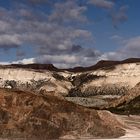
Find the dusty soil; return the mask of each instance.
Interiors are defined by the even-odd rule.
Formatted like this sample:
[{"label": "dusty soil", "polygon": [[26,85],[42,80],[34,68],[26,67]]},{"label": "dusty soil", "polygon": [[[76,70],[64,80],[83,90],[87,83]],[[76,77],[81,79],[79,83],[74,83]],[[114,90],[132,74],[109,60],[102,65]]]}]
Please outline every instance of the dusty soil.
[{"label": "dusty soil", "polygon": [[127,124],[126,133],[126,135],[120,138],[123,139],[128,139],[135,140],[140,139],[140,115],[129,115],[131,116],[120,115],[119,117]]},{"label": "dusty soil", "polygon": [[[99,140],[140,140],[140,115],[129,115],[131,116],[123,115],[116,115],[118,119],[124,122],[125,124],[126,129],[125,127],[126,132],[125,136],[119,137],[121,138],[109,139],[96,139]],[[94,140],[96,140],[95,138]]]}]

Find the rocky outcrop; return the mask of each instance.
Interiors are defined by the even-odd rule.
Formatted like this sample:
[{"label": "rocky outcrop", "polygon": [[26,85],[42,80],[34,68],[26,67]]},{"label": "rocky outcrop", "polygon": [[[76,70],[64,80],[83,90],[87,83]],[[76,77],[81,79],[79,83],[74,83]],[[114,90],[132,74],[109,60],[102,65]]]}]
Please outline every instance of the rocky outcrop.
[{"label": "rocky outcrop", "polygon": [[129,88],[128,86],[124,86],[112,84],[105,84],[101,86],[90,86],[87,88],[83,90],[84,89],[80,90],[82,89],[77,87],[76,88],[72,88],[69,92],[68,97],[88,97],[100,95],[118,95],[122,96],[126,94],[127,94],[128,90],[129,92]]},{"label": "rocky outcrop", "polygon": [[136,84],[140,82],[140,64],[139,59],[131,59],[131,61],[126,60],[120,63],[112,61],[101,61],[94,66],[95,69],[90,70],[92,71],[78,72],[74,73],[69,71],[55,71],[54,65],[45,65],[41,64],[39,65],[35,64],[27,65],[16,65],[4,66],[0,67],[0,87],[7,88],[15,89],[32,92],[38,94],[49,96],[56,96],[60,98],[64,98],[69,101],[88,107],[95,107],[99,108],[107,106],[109,103],[113,102],[117,99],[123,97],[128,94],[131,89],[135,87]]},{"label": "rocky outcrop", "polygon": [[[136,84],[140,82],[140,63],[138,62],[134,62],[136,63],[128,63],[120,64],[120,66],[118,62],[116,66],[113,62],[113,68],[106,67],[92,71],[85,72],[81,73],[72,73],[72,74],[68,76],[68,78],[71,82],[73,86],[70,90],[68,95],[66,96],[69,97],[75,97],[88,98],[99,95],[106,96],[106,95],[115,96],[123,96],[128,93],[128,92],[131,88],[135,87]],[[104,66],[106,65],[107,66],[111,65],[112,62],[108,63],[107,62],[103,62]],[[65,98],[72,101],[72,99],[74,99],[74,102],[77,100],[74,98]],[[91,102],[92,102],[91,99],[84,99],[85,102],[85,100]],[[85,103],[81,103],[80,103],[81,105]],[[102,63],[100,62],[99,62],[100,64]],[[78,100],[80,99],[78,98],[77,98]],[[128,61],[123,61],[126,62]],[[82,102],[82,98],[81,101]]]},{"label": "rocky outcrop", "polygon": [[106,60],[102,60],[98,62],[96,62],[98,63],[92,66],[86,67],[78,67],[67,69],[65,70],[72,72],[76,72],[74,73],[78,72],[82,72],[93,71],[100,69],[111,70],[116,69],[114,68],[118,65],[128,64],[133,63],[139,63],[140,62],[140,58],[131,58],[121,61],[116,61]]},{"label": "rocky outcrop", "polygon": [[96,109],[103,109],[110,110],[111,112],[123,114],[140,114],[140,84],[139,82],[136,86],[128,91],[127,94],[126,94],[122,96],[108,95],[89,97],[88,98],[82,97],[66,97],[67,100],[75,103],[80,105]]},{"label": "rocky outcrop", "polygon": [[122,136],[125,132],[122,127],[121,123],[110,113],[106,111],[101,111],[91,110],[66,101],[58,98],[57,97],[36,95],[32,93],[20,91],[15,91],[0,89],[0,137],[13,138],[24,138],[33,140],[34,139],[41,139],[39,140],[66,138],[66,136],[72,137],[76,139],[83,137],[98,138],[107,138],[105,137],[112,138]]},{"label": "rocky outcrop", "polygon": [[[20,89],[24,88],[24,90],[27,89],[31,88],[30,92],[31,91],[36,91],[36,86],[38,90],[48,83],[54,85],[58,85],[61,81],[61,85],[65,85],[65,90],[69,89],[65,95],[69,93],[71,94],[68,96],[80,96],[85,97],[89,96],[114,94],[115,95],[124,95],[129,89],[133,88],[136,84],[140,82],[140,62],[136,62],[138,61],[131,63],[125,63],[128,62],[132,62],[130,61],[125,61],[122,63],[117,63],[117,64],[111,61],[112,62],[100,62],[95,66],[99,69],[94,69],[90,71],[76,73],[65,71],[54,71],[54,69],[57,69],[52,65],[35,64],[25,65],[19,65],[1,66],[0,69],[0,87],[16,88]],[[98,64],[101,67],[97,67]],[[113,66],[113,68],[108,67],[111,66]]]},{"label": "rocky outcrop", "polygon": [[103,107],[113,112],[124,114],[140,114],[140,83],[137,84],[137,85],[128,92],[128,94],[118,99],[113,102],[110,102],[107,106]]},{"label": "rocky outcrop", "polygon": [[[140,82],[140,61],[131,62],[125,61],[121,63],[112,61],[109,62],[101,61],[94,66],[81,72],[76,71],[72,72],[70,70],[59,70],[52,65],[39,65],[35,64],[29,65],[20,65],[0,66],[0,87],[4,88],[6,89],[0,89],[0,136],[3,137],[10,138],[47,139],[56,139],[60,138],[64,139],[68,137],[77,139],[82,137],[87,138],[112,138],[122,136],[125,132],[121,123],[108,111],[103,111],[104,109],[119,113],[124,112],[131,112],[132,114],[139,113],[140,107],[140,87],[138,83]],[[93,110],[95,109],[100,109],[101,111]],[[82,107],[84,106],[89,108]]]},{"label": "rocky outcrop", "polygon": [[[83,106],[101,109],[101,108],[105,108],[111,104],[109,103],[114,103],[120,99],[122,99],[127,96],[128,98],[125,99],[128,100],[132,96],[128,96],[126,95],[130,93],[128,92],[135,87],[140,81],[140,63],[136,62],[138,63],[133,63],[123,64],[115,66],[114,67],[113,69],[99,69],[94,71],[90,71],[85,73],[81,73],[73,74],[71,79],[73,86],[66,98],[67,100],[78,104]],[[136,97],[135,94],[134,97]]]},{"label": "rocky outcrop", "polygon": [[[96,89],[98,90],[99,89],[99,93],[103,92],[102,91],[106,92],[107,90],[107,93],[102,93],[105,94],[109,94],[113,90],[114,90],[113,94],[121,94],[123,95],[128,90],[132,88],[138,83],[140,82],[140,63],[132,63],[128,64],[118,65],[112,70],[105,70],[101,69],[93,71],[88,72],[85,74],[81,73],[74,78],[73,82],[77,84],[76,85],[75,87],[76,89],[78,84],[78,90],[85,94],[93,91],[93,95],[95,95],[95,93],[94,93]],[[85,75],[87,75],[86,77],[85,79]],[[98,93],[98,91],[97,91],[97,95]]]},{"label": "rocky outcrop", "polygon": [[0,68],[9,68],[14,69],[12,68],[17,69],[15,68],[22,69],[20,68],[25,69],[29,70],[30,69],[39,71],[44,70],[46,70],[58,72],[63,71],[57,68],[52,64],[37,64],[33,63],[35,64],[17,64],[5,65],[1,65]]},{"label": "rocky outcrop", "polygon": [[50,94],[52,93],[59,96],[60,93],[61,97],[63,95],[67,95],[72,86],[71,82],[64,78],[63,75],[53,72],[49,71],[38,71],[29,69],[13,68],[1,68],[0,71],[0,87],[5,88],[14,89],[18,89],[24,91],[28,91],[36,93]]}]

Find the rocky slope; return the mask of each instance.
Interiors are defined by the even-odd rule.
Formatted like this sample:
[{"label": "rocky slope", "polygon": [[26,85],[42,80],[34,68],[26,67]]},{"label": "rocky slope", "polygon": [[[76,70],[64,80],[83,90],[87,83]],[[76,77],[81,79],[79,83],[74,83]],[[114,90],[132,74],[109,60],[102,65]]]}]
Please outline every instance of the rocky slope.
[{"label": "rocky slope", "polygon": [[[113,94],[117,95],[121,95],[125,94],[125,92],[133,87],[138,83],[140,82],[140,63],[131,63],[129,64],[118,65],[111,69],[99,69],[97,70],[84,73],[80,73],[74,76],[76,77],[73,78],[73,82],[75,86],[75,89],[81,91],[80,95],[82,93],[88,96],[95,95],[104,94],[102,95],[108,94],[112,95]],[[80,96],[78,95],[77,95],[75,96]],[[95,94],[94,92],[95,90]]]},{"label": "rocky slope", "polygon": [[112,138],[121,136],[125,134],[125,130],[122,127],[121,123],[110,113],[106,111],[101,111],[91,110],[77,105],[58,98],[53,96],[46,96],[38,95],[28,92],[0,89],[0,138],[22,138],[34,140],[35,139],[45,140],[46,139],[56,139],[60,138],[67,139],[65,137],[78,139],[82,137],[89,138],[87,137],[94,138]]},{"label": "rocky slope", "polygon": [[[92,71],[81,73],[77,73],[73,75],[71,80],[73,85],[72,89],[69,92],[68,97],[64,97],[69,101],[79,104],[83,106],[97,108],[106,108],[112,104],[112,105],[116,102],[121,102],[121,100],[129,101],[133,99],[138,96],[135,93],[134,95],[132,90],[140,81],[140,62],[135,62],[137,63],[132,63],[117,65],[113,67],[115,68],[104,68]],[[140,94],[140,88],[137,92],[137,94]],[[118,105],[116,104],[115,108]]]},{"label": "rocky slope", "polygon": [[115,98],[111,98],[111,96],[102,96],[104,97],[97,96],[85,98],[81,97],[73,97],[69,98],[69,97],[66,99],[80,105],[96,109],[100,109],[100,110],[104,109],[109,110],[114,113],[124,114],[127,115],[132,114],[136,114],[140,115],[140,83],[138,83],[135,87],[129,90],[127,94]]},{"label": "rocky slope", "polygon": [[53,94],[57,93],[58,96],[61,95],[61,96],[66,94],[66,96],[69,90],[70,90],[72,86],[71,82],[67,81],[63,76],[57,74],[57,73],[49,71],[27,69],[21,68],[8,68],[10,67],[2,68],[4,67],[0,68],[0,87],[5,88],[16,89],[38,93],[45,93],[43,92],[44,90],[49,94]]},{"label": "rocky slope", "polygon": [[105,108],[106,108],[113,112],[118,113],[130,115],[128,114],[139,114],[140,116],[140,83],[137,84],[137,85],[128,92],[128,94],[114,101],[109,103]]},{"label": "rocky slope", "polygon": [[[33,86],[37,86],[41,87],[46,84],[47,82],[56,83],[59,81],[65,85],[68,89],[72,89],[69,91],[70,95],[68,96],[83,96],[102,95],[111,94],[120,95],[124,95],[129,89],[133,88],[136,84],[140,82],[140,60],[138,59],[130,59],[129,61],[127,60],[121,62],[119,61],[101,61],[94,66],[91,67],[95,69],[90,70],[92,71],[80,72],[70,72],[70,69],[65,70],[55,68],[53,65],[39,65],[35,64],[25,65],[16,65],[4,66],[0,66],[0,87],[4,87],[9,86],[8,88],[21,88],[25,86],[25,88],[31,85]],[[89,70],[89,67],[84,69]],[[8,81],[12,81],[11,83]],[[16,83],[12,82],[15,81]],[[20,87],[18,86],[23,85]],[[136,62],[133,61],[135,60]],[[39,81],[38,83],[36,82]],[[43,83],[44,80],[44,84]]]},{"label": "rocky slope", "polygon": [[136,86],[140,81],[140,59],[130,59],[122,61],[99,61],[96,65],[89,67],[83,68],[65,69],[59,69],[50,64],[48,65],[38,64],[20,65],[16,65],[0,66],[0,87],[5,88],[19,89],[20,90],[33,92],[37,94],[46,95],[51,95],[59,97],[87,107],[94,107],[98,108],[107,107],[110,102],[113,102],[118,99],[123,97],[128,94],[130,90]]},{"label": "rocky slope", "polygon": [[[130,59],[121,62],[119,61],[101,61],[94,66],[85,68],[61,69],[56,68],[52,65],[33,64],[27,65],[16,65],[0,66],[0,137],[19,138],[45,139],[72,138],[78,139],[79,138],[112,138],[121,136],[125,134],[122,124],[109,112],[104,110],[109,110],[116,113],[127,114],[129,113],[134,114],[139,114],[140,106],[140,59]],[[89,108],[82,107],[84,106],[89,107]]]}]

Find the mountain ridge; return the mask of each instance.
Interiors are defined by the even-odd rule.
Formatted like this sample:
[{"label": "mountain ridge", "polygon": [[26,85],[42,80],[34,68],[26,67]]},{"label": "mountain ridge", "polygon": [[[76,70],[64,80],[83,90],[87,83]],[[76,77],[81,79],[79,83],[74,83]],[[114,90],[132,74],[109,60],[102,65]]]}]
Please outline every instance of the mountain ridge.
[{"label": "mountain ridge", "polygon": [[79,66],[81,67],[68,68],[62,69],[64,68],[58,68],[56,67],[52,64],[42,64],[38,63],[26,64],[18,64],[4,65],[0,65],[1,68],[20,68],[31,69],[42,70],[46,70],[60,72],[68,71],[69,72],[84,72],[94,70],[105,68],[113,67],[120,64],[133,63],[140,62],[140,58],[129,58],[121,61],[105,60],[101,60],[96,63],[96,64],[91,66],[85,67]]}]

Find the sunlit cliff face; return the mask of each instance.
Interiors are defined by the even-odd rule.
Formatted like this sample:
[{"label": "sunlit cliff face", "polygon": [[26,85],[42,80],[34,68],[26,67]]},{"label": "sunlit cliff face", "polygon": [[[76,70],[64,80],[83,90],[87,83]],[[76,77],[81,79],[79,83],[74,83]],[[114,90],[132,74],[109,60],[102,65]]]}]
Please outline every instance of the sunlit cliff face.
[{"label": "sunlit cliff face", "polygon": [[39,90],[43,88],[49,91],[55,91],[57,86],[57,91],[61,92],[65,92],[65,95],[67,95],[70,89],[77,88],[77,87],[85,94],[90,91],[91,92],[93,87],[103,87],[105,86],[110,87],[114,86],[115,88],[119,88],[123,87],[126,89],[130,89],[135,86],[139,81],[140,83],[140,62],[135,62],[137,63],[120,64],[112,67],[102,68],[85,72],[79,72],[77,73],[64,71],[60,72],[57,72],[45,70],[40,70],[20,68],[0,68],[0,86],[2,87],[17,88],[23,88],[23,87],[27,89],[29,87],[39,87],[38,91]]}]

